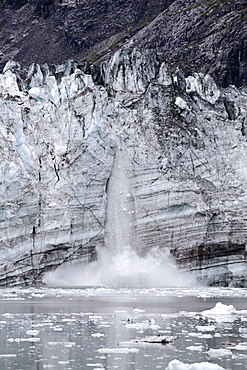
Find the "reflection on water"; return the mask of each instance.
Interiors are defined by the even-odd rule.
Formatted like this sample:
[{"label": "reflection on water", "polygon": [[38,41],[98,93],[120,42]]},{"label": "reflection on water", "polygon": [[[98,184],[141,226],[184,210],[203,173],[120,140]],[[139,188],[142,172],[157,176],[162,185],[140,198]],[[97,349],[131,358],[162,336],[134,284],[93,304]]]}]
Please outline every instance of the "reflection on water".
[{"label": "reflection on water", "polygon": [[[195,289],[183,288],[115,289],[99,288],[71,289],[31,288],[27,289],[15,288],[0,289],[0,368],[5,369],[110,369],[141,369],[165,369],[171,360],[176,359],[188,363],[203,362],[216,363],[226,369],[247,369],[247,316],[246,305],[247,289]],[[202,311],[211,309],[218,301],[228,305],[233,304],[237,311],[234,315],[226,315],[224,320],[202,316]],[[179,336],[177,340],[167,345],[142,343],[133,340],[159,334]]]}]

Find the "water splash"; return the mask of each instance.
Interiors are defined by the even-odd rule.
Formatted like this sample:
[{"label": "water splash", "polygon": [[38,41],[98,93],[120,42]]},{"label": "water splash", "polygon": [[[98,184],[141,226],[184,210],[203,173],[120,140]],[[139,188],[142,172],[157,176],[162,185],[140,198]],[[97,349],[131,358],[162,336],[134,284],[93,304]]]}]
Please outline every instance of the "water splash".
[{"label": "water splash", "polygon": [[109,180],[108,189],[108,197],[106,223],[106,247],[97,249],[98,260],[88,264],[76,264],[59,267],[57,270],[46,273],[43,280],[48,286],[111,286],[115,287],[138,286],[156,287],[181,286],[189,286],[195,284],[194,278],[189,274],[180,271],[167,250],[158,248],[152,248],[147,255],[143,256],[138,255],[135,227],[135,222],[136,218],[135,213],[134,199],[132,193],[132,180],[131,165],[124,147],[120,146],[116,153],[111,176]]},{"label": "water splash", "polygon": [[101,286],[124,287],[130,286],[143,287],[154,287],[187,286],[196,285],[193,276],[187,273],[180,271],[168,253],[158,248],[152,249],[149,254],[144,257],[139,256],[136,251],[129,247],[120,252],[113,253],[106,248],[100,248],[98,252],[98,260],[88,264],[77,264],[62,266],[54,271],[46,273],[43,281],[49,286]]}]

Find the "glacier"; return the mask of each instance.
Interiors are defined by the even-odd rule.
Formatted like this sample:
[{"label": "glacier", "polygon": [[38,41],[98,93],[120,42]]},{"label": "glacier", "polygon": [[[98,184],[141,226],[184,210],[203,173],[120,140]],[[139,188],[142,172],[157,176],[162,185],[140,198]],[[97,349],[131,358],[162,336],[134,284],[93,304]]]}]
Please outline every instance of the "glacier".
[{"label": "glacier", "polygon": [[109,60],[102,62],[98,71],[74,60],[57,66],[32,64],[28,69],[13,61],[7,63],[0,77],[1,166],[0,171],[0,234],[1,240],[0,285],[33,284],[40,283],[45,272],[53,270],[62,265],[75,262],[83,264],[97,260],[97,251],[107,247],[109,218],[110,186],[114,165],[124,149],[131,190],[128,194],[129,204],[125,212],[129,212],[138,255],[145,256],[153,248],[169,251],[182,270],[192,271],[201,283],[209,285],[247,287],[246,251],[247,155],[246,131],[247,101],[247,89],[231,86],[223,89],[218,87],[210,76],[197,73],[186,78],[178,69],[174,70],[153,50],[123,49],[118,50]]}]

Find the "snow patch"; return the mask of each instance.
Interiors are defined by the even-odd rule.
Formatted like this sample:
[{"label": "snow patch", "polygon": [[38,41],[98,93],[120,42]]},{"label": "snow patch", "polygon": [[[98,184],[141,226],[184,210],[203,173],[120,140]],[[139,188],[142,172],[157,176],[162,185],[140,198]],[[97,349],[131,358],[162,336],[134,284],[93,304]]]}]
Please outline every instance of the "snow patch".
[{"label": "snow patch", "polygon": [[211,76],[207,74],[205,76],[201,73],[196,73],[192,76],[189,76],[186,80],[186,92],[189,93],[196,93],[203,99],[207,101],[212,104],[215,104],[220,95],[220,91],[217,87],[217,86]]}]

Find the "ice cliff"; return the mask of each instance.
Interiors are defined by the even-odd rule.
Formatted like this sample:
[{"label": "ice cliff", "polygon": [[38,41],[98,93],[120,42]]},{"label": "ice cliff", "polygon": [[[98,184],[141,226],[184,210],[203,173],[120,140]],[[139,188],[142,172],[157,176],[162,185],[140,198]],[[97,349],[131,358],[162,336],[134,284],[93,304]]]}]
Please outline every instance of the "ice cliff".
[{"label": "ice cliff", "polygon": [[54,67],[34,64],[28,69],[14,62],[8,62],[0,78],[0,113],[1,137],[0,200],[1,204],[0,223],[1,252],[0,259],[0,284],[32,284],[40,281],[44,272],[70,261],[90,261],[98,257],[96,249],[105,247],[109,183],[116,163],[121,163],[121,151],[128,158],[131,208],[122,211],[131,212],[138,253],[144,255],[152,247],[166,248],[171,251],[179,265],[188,270],[195,271],[199,280],[209,285],[220,285],[247,286],[246,249],[247,160],[246,122],[247,108],[247,91],[233,86],[220,90],[211,77],[200,73],[185,78],[179,70],[170,70],[169,65],[151,50],[120,49],[107,62],[103,63],[97,76],[92,68],[72,62]]}]

